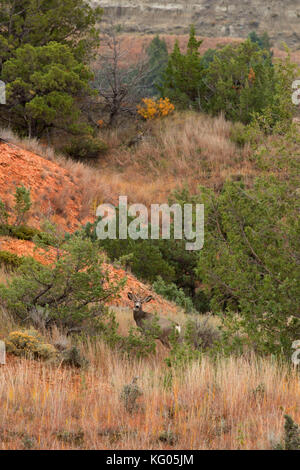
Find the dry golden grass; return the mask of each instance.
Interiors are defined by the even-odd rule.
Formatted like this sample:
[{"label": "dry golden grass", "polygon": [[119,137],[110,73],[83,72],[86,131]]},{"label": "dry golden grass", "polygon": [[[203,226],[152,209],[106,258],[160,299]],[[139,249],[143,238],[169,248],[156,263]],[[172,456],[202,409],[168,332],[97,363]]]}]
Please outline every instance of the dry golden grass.
[{"label": "dry golden grass", "polygon": [[[299,376],[269,359],[245,358],[221,358],[214,364],[207,356],[199,363],[194,363],[173,375],[173,381],[169,383],[170,371],[163,361],[163,351],[155,357],[141,360],[123,359],[100,342],[83,348],[91,363],[89,369],[81,372],[67,368],[60,368],[19,358],[8,358],[8,364],[1,367],[0,384],[0,449],[21,449],[32,445],[34,449],[70,449],[75,448],[98,449],[265,449],[271,448],[271,441],[280,439],[283,428],[283,413],[290,413],[296,421],[300,422],[300,389]],[[133,376],[138,376],[138,385],[143,393],[138,400],[138,409],[131,414],[126,411],[120,396],[124,386],[132,381]],[[159,438],[165,430],[175,437],[174,442],[162,442]]]},{"label": "dry golden grass", "polygon": [[[249,151],[247,147],[240,149],[230,139],[231,124],[222,117],[213,118],[193,112],[175,113],[175,114],[164,119],[131,127],[100,131],[100,138],[108,142],[109,151],[106,157],[101,159],[95,167],[56,154],[52,148],[42,144],[37,139],[20,139],[9,131],[1,130],[1,137],[28,150],[56,163],[65,169],[74,180],[80,193],[82,204],[80,214],[81,219],[94,214],[98,204],[103,203],[118,204],[118,195],[127,195],[130,201],[147,204],[166,202],[174,189],[179,189],[187,185],[193,193],[200,183],[219,189],[226,178],[242,174],[249,182],[257,172],[249,159]],[[130,139],[135,138],[139,132],[143,137],[137,145],[130,147],[126,145]],[[58,210],[63,210],[64,202],[57,203]],[[62,200],[60,192],[58,196]]]},{"label": "dry golden grass", "polygon": [[[190,449],[268,449],[281,438],[283,430],[283,415],[288,412],[295,421],[300,421],[300,389],[299,372],[290,369],[287,364],[280,364],[271,358],[261,359],[248,352],[244,357],[219,357],[215,362],[205,355],[202,360],[176,370],[168,368],[164,360],[170,352],[158,342],[155,355],[145,359],[122,357],[118,351],[112,351],[102,339],[78,345],[90,364],[87,369],[82,370],[11,356],[7,357],[7,365],[1,366],[0,383],[0,450],[27,449]],[[137,402],[137,408],[131,413],[126,410],[121,395],[125,385],[130,384],[133,377],[138,377],[137,384],[142,393]],[[131,309],[115,308],[120,333],[125,334],[134,323]],[[0,313],[0,340],[16,327],[2,309]],[[184,324],[186,318],[181,311],[172,319]],[[50,338],[55,342],[61,335],[56,328]],[[218,319],[210,318],[210,322],[216,325]],[[6,272],[1,272],[1,279],[5,280]]]},{"label": "dry golden grass", "polygon": [[121,138],[118,130],[108,132],[102,131],[102,137],[108,141],[111,149],[106,159],[106,166],[100,170],[103,182],[102,187],[106,187],[106,194],[111,196],[113,200],[120,194],[128,195],[130,200],[147,204],[166,201],[171,192],[175,189],[179,189],[187,185],[193,193],[201,183],[218,189],[227,178],[237,175],[244,175],[246,180],[250,181],[256,173],[255,166],[249,161],[249,147],[239,148],[230,140],[230,133],[232,125],[221,116],[216,118],[192,112],[184,113],[175,113],[173,116],[147,124],[142,132],[142,138],[140,143],[134,147],[127,148],[121,145]]}]

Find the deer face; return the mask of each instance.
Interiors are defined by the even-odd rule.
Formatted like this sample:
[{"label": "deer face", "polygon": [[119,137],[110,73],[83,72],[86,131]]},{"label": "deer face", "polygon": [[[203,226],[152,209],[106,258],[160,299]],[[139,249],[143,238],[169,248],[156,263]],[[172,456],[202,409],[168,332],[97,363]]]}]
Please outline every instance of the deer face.
[{"label": "deer face", "polygon": [[133,294],[134,293],[128,292],[128,298],[134,302],[134,305],[133,310],[136,312],[138,312],[142,310],[142,307],[143,303],[146,303],[152,300],[153,298],[151,295],[144,298],[138,297]]},{"label": "deer face", "polygon": [[142,308],[142,300],[140,299],[138,299],[134,301],[134,305],[133,310],[136,311],[140,311]]}]

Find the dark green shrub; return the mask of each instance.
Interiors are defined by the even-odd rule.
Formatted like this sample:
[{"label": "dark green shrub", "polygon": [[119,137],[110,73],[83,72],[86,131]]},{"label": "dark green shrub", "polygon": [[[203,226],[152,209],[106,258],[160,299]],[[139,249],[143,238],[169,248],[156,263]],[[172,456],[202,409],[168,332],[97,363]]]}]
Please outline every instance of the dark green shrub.
[{"label": "dark green shrub", "polygon": [[152,285],[153,288],[156,293],[162,296],[168,300],[172,301],[182,308],[188,313],[190,313],[194,311],[193,303],[191,298],[187,297],[184,293],[183,289],[179,288],[173,283],[167,283],[163,280],[161,276],[158,276],[156,280]]},{"label": "dark green shrub", "polygon": [[205,92],[204,106],[205,110],[215,115],[224,112],[226,118],[235,121],[240,121],[246,124],[250,122],[252,113],[261,111],[273,102],[275,73],[270,57],[267,61],[264,53],[257,44],[248,40],[240,44],[228,45],[217,51],[208,66],[205,73],[205,81],[207,88]]},{"label": "dark green shrub", "polygon": [[297,425],[289,415],[285,415],[284,435],[283,442],[278,444],[274,446],[274,450],[300,450],[300,429],[299,425]]},{"label": "dark green shrub", "polygon": [[162,79],[162,85],[159,89],[161,96],[168,98],[179,107],[184,108],[194,107],[201,110],[201,97],[204,88],[203,77],[204,66],[201,62],[198,49],[203,41],[197,41],[196,37],[195,28],[192,26],[190,30],[190,36],[185,55],[180,50],[178,41],[175,42],[173,52],[170,54],[168,63]]},{"label": "dark green shrub", "polygon": [[138,385],[137,382],[138,378],[134,377],[131,383],[124,386],[120,395],[120,398],[123,403],[124,407],[127,412],[131,414],[139,409],[139,405],[137,402],[138,398],[142,395],[142,391]]},{"label": "dark green shrub", "polygon": [[0,198],[0,224],[2,225],[6,225],[8,220],[8,212],[6,206],[2,200]]},{"label": "dark green shrub", "polygon": [[0,234],[3,235],[7,235],[11,237],[13,237],[24,240],[32,240],[34,236],[38,235],[41,232],[37,229],[26,225],[20,225],[16,226],[7,224],[1,224],[0,227]]},{"label": "dark green shrub", "polygon": [[18,256],[15,254],[7,251],[1,250],[0,253],[0,264],[5,267],[13,268],[17,268],[22,264],[23,258]]},{"label": "dark green shrub", "polygon": [[240,122],[235,122],[231,129],[230,136],[231,141],[235,143],[240,147],[244,147],[247,143],[249,143],[251,139],[250,138],[248,128]]},{"label": "dark green shrub", "polygon": [[102,141],[96,138],[89,135],[84,136],[78,136],[74,138],[69,145],[64,148],[64,152],[71,157],[75,159],[83,160],[90,159],[95,159],[106,152],[108,149],[107,145]]},{"label": "dark green shrub", "polygon": [[163,73],[164,73],[168,62],[168,54],[167,45],[164,39],[161,39],[157,34],[154,38],[149,45],[146,50],[148,58],[148,66],[149,72],[146,77],[145,81],[145,85],[146,95],[143,96],[153,96],[157,94],[157,87],[161,85]]},{"label": "dark green shrub", "polygon": [[28,226],[24,225],[20,225],[16,227],[12,226],[10,228],[11,235],[19,239],[26,240],[32,240],[34,236],[38,235],[40,233],[38,229]]},{"label": "dark green shrub", "polygon": [[[157,276],[159,275],[168,282],[173,280],[175,275],[175,269],[168,261],[164,259],[157,241],[153,240],[144,240],[140,239],[136,240],[129,238],[125,240],[119,240],[117,232],[117,239],[113,240],[108,239],[100,241],[101,247],[105,250],[112,262],[119,261],[122,257],[126,256],[126,264],[137,277],[145,281],[154,282]],[[95,239],[95,227],[87,226],[85,233],[90,238]]]},{"label": "dark green shrub", "polygon": [[75,346],[74,346],[62,352],[62,361],[61,359],[62,364],[67,365],[78,368],[84,368],[88,366],[89,362],[81,353],[77,347]]},{"label": "dark green shrub", "polygon": [[132,262],[130,263],[132,271],[138,277],[145,280],[152,282],[156,279],[158,275],[161,275],[166,281],[170,281],[174,279],[174,268],[168,264],[167,260],[164,260],[158,246],[153,244],[148,241],[144,241],[144,243],[136,244],[133,254]]},{"label": "dark green shrub", "polygon": [[17,226],[6,224],[0,224],[0,235],[3,235],[17,238],[23,240],[38,241],[42,243],[46,246],[52,244],[52,238],[47,232],[43,232],[36,228],[29,226],[25,225],[21,225]]},{"label": "dark green shrub", "polygon": [[6,236],[10,236],[12,235],[11,232],[11,226],[8,224],[0,224],[0,235]]},{"label": "dark green shrub", "polygon": [[220,338],[220,331],[215,326],[210,323],[209,317],[205,318],[198,318],[188,319],[185,326],[185,340],[190,344],[196,349],[205,351],[212,348]]},{"label": "dark green shrub", "polygon": [[58,440],[68,444],[78,446],[82,446],[84,443],[84,432],[83,430],[75,431],[70,431],[65,430],[55,433],[55,436]]}]

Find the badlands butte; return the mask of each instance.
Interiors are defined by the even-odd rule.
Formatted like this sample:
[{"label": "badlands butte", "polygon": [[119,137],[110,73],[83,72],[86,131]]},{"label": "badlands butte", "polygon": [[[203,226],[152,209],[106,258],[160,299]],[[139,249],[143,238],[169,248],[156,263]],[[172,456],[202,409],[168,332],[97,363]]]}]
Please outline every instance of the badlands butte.
[{"label": "badlands butte", "polygon": [[283,41],[294,49],[300,48],[300,0],[232,0],[228,1],[210,0],[173,0],[172,2],[164,0],[157,1],[145,0],[90,0],[93,5],[101,6],[106,14],[105,17],[113,17],[115,21],[121,25],[124,32],[137,33],[148,33],[185,34],[188,30],[190,24],[194,24],[200,36],[241,38],[246,37],[253,29],[259,34],[267,31],[274,45],[279,47]]}]

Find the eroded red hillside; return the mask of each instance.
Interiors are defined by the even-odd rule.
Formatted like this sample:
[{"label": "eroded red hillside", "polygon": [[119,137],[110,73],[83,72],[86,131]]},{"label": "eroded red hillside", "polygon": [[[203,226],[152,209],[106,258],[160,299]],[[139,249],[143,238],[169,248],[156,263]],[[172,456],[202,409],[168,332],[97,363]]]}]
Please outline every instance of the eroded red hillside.
[{"label": "eroded red hillside", "polygon": [[75,229],[85,221],[81,216],[82,201],[78,182],[74,176],[68,173],[68,171],[56,164],[28,151],[22,149],[12,144],[0,142],[0,197],[7,205],[9,209],[13,204],[13,195],[17,186],[22,184],[31,190],[31,196],[33,203],[30,213],[29,223],[34,226],[39,227],[44,215],[51,219],[57,224],[67,231],[71,231]]}]

